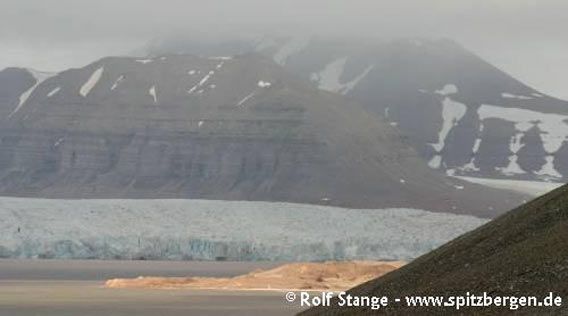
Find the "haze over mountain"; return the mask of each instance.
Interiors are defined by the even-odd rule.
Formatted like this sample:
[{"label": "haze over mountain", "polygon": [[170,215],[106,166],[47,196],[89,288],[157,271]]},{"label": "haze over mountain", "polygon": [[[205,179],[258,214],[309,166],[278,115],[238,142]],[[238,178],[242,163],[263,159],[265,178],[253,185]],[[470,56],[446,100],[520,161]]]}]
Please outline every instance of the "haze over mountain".
[{"label": "haze over mountain", "polygon": [[228,1],[224,0],[162,0],[159,4],[135,0],[100,0],[96,1],[82,0],[4,0],[0,18],[0,69],[13,66],[59,71],[74,67],[81,67],[101,57],[128,53],[153,38],[181,34],[204,38],[233,37],[240,34],[316,35],[329,36],[386,38],[409,37],[437,38],[442,37],[455,39],[487,60],[540,90],[557,97],[568,99],[568,92],[563,81],[568,70],[568,60],[565,58],[568,42],[563,40],[568,23],[564,12],[568,11],[568,2],[561,0],[536,1],[532,0],[468,0],[446,1],[405,0],[401,1],[379,0],[340,1],[318,0],[290,0],[278,2],[255,0]]},{"label": "haze over mountain", "polygon": [[150,58],[108,57],[81,69],[73,69],[54,75],[19,69],[7,69],[0,73],[0,192],[5,195],[71,198],[189,198],[302,202],[366,208],[410,207],[430,210],[472,214],[489,217],[520,203],[525,197],[447,178],[428,168],[414,150],[395,128],[379,118],[371,116],[357,104],[338,95],[316,89],[308,81],[289,74],[272,61],[254,53],[242,56],[202,58],[188,55],[168,55]]},{"label": "haze over mountain", "polygon": [[538,180],[566,182],[568,174],[568,102],[547,96],[504,73],[451,40],[404,39],[389,41],[343,39],[333,40],[313,38],[266,37],[258,41],[246,39],[213,44],[205,41],[161,41],[150,47],[150,52],[180,51],[201,54],[235,53],[248,50],[260,52],[270,57],[290,71],[312,81],[318,88],[343,94],[363,104],[368,111],[388,121],[405,135],[431,167],[453,175],[508,179]]}]

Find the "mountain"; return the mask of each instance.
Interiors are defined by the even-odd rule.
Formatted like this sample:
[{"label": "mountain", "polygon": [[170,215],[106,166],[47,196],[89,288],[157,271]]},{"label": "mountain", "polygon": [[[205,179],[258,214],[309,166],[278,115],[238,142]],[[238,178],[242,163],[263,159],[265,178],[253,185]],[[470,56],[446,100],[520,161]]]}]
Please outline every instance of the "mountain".
[{"label": "mountain", "polygon": [[[463,295],[467,292],[478,295],[486,292],[493,296],[535,296],[542,298],[551,292],[556,296],[566,297],[568,290],[566,279],[568,275],[568,248],[565,241],[568,237],[568,186],[564,186],[508,213],[481,227],[454,240],[436,250],[417,259],[399,270],[354,288],[350,292],[356,295],[386,295],[392,297],[427,295],[445,296],[454,295]],[[370,313],[362,309],[313,309],[302,315],[365,315]],[[565,314],[566,307],[553,313],[549,308],[521,309],[522,314],[530,315],[541,314]],[[488,309],[460,310],[464,314],[476,313],[497,315],[502,314],[508,310],[493,307]],[[396,314],[406,315],[414,311],[406,309],[384,309],[389,314]],[[436,310],[419,309],[424,313],[435,314]]]},{"label": "mountain", "polygon": [[0,90],[0,193],[5,195],[65,198],[188,198],[301,202],[360,208],[407,207],[492,217],[498,209],[506,209],[519,204],[525,197],[503,191],[497,191],[445,177],[427,167],[406,140],[389,124],[368,114],[361,106],[336,94],[315,89],[308,81],[289,74],[270,60],[254,53],[240,56],[205,58],[188,55],[170,55],[151,58],[108,57],[80,69],[72,69],[53,76],[17,69],[8,69],[0,73],[0,83],[6,86]]},{"label": "mountain", "polygon": [[433,169],[439,169],[450,175],[488,178],[566,182],[568,178],[568,102],[545,95],[511,77],[451,40],[402,39],[385,41],[373,40],[333,40],[317,38],[264,37],[260,40],[243,39],[237,46],[236,41],[213,45],[205,41],[165,41],[151,46],[150,52],[172,50],[217,53],[247,50],[260,52],[270,57],[290,71],[312,81],[318,88],[343,94],[360,103],[374,115],[384,118],[399,129]]}]

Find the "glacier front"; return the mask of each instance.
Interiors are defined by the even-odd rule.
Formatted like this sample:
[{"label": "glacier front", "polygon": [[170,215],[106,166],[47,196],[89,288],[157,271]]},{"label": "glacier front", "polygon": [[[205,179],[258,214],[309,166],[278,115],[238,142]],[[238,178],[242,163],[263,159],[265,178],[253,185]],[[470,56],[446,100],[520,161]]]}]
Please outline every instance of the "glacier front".
[{"label": "glacier front", "polygon": [[200,200],[60,200],[17,198],[0,198],[0,258],[106,259],[188,260],[283,261],[310,261],[355,259],[410,260],[439,246],[457,236],[484,224],[486,220],[475,217],[431,212],[413,209],[387,209],[361,210],[300,204],[261,202],[212,201]]}]

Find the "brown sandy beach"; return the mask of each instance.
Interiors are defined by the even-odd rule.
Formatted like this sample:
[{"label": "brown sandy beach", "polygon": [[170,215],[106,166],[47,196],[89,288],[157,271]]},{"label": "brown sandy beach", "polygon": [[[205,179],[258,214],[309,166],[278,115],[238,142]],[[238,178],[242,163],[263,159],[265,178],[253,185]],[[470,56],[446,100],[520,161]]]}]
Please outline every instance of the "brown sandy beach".
[{"label": "brown sandy beach", "polygon": [[226,290],[346,290],[357,285],[381,276],[402,266],[403,262],[348,261],[350,262],[299,263],[286,264],[269,270],[258,270],[242,275],[228,278],[196,277],[171,278],[163,277],[140,277],[132,279],[110,279],[104,284],[108,288],[131,288],[154,289],[201,289]]}]

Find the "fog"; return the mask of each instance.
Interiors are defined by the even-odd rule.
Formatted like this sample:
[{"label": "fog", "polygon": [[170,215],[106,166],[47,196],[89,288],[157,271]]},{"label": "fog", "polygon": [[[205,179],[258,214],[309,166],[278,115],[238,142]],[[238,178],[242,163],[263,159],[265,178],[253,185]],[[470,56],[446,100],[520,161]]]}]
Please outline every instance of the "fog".
[{"label": "fog", "polygon": [[568,42],[564,33],[568,26],[568,2],[561,0],[402,0],[395,1],[373,0],[290,0],[270,1],[248,0],[163,0],[159,1],[125,0],[118,1],[108,0],[1,0],[0,21],[0,68],[11,66],[23,66],[52,71],[81,66],[105,55],[143,54],[146,43],[153,39],[179,34],[197,37],[230,37],[236,35],[261,35],[265,34],[392,38],[397,37],[445,37],[454,39],[500,68],[546,93],[568,99],[564,75],[568,70]]}]

